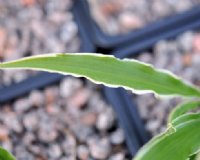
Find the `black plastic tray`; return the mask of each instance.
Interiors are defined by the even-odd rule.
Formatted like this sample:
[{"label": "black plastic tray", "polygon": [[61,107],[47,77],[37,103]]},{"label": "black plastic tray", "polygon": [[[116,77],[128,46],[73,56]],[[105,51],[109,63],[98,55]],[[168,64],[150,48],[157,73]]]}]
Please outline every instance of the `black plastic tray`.
[{"label": "black plastic tray", "polygon": [[150,24],[149,24],[141,29],[134,31],[131,32],[127,34],[122,35],[112,36],[105,34],[100,28],[93,20],[91,16],[89,11],[89,7],[86,0],[76,0],[76,5],[79,9],[79,17],[81,17],[83,25],[87,25],[87,26],[90,30],[91,36],[94,42],[98,47],[105,48],[114,48],[118,46],[121,46],[126,45],[131,43],[133,44],[145,41],[145,40],[153,37],[160,34],[171,31],[173,32],[173,30],[180,27],[191,23],[199,20],[200,14],[200,6],[193,7],[193,8],[187,11],[159,20]]},{"label": "black plastic tray", "polygon": [[[141,52],[153,48],[151,47],[159,41],[165,39],[170,39],[174,38],[178,35],[186,31],[199,29],[200,27],[200,18],[199,19],[199,20],[193,22],[179,27],[171,31],[171,30],[161,33],[163,34],[153,36],[146,39],[141,42],[135,43],[134,43],[131,45],[125,47],[119,48],[115,48],[112,53],[114,55],[119,58],[126,58],[132,56],[138,55]],[[200,14],[199,16],[200,17]]]},{"label": "black plastic tray", "polygon": [[91,33],[90,32],[89,28],[88,28],[84,25],[82,25],[81,20],[81,16],[80,18],[78,11],[79,13],[79,9],[78,5],[74,4],[73,9],[72,7],[72,11],[74,15],[74,19],[78,27],[79,35],[81,39],[81,46],[80,51],[83,52],[93,52],[95,51],[95,47],[90,38],[90,37],[87,35]]}]

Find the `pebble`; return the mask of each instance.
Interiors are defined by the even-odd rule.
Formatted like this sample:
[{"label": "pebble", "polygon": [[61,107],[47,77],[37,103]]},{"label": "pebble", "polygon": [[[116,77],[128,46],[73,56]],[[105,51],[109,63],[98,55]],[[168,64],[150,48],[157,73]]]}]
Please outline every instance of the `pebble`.
[{"label": "pebble", "polygon": [[31,6],[35,4],[35,0],[21,0],[21,4],[25,6]]},{"label": "pebble", "polygon": [[109,160],[124,160],[125,158],[125,157],[124,153],[118,153],[114,155],[109,158]]},{"label": "pebble", "polygon": [[67,98],[71,96],[73,95],[71,94],[74,94],[77,90],[81,88],[83,84],[81,83],[83,82],[78,79],[70,78],[65,78],[60,84],[60,95],[65,98]]},{"label": "pebble", "polygon": [[113,125],[115,121],[115,116],[113,110],[110,108],[108,108],[98,116],[96,126],[99,130],[101,130],[105,131],[111,128]]},{"label": "pebble", "polygon": [[92,143],[91,143],[89,147],[90,147],[91,155],[96,159],[103,160],[108,158],[110,150],[111,150],[111,147],[108,140],[106,139],[99,139],[101,140],[96,140]]},{"label": "pebble", "polygon": [[26,79],[27,77],[27,73],[23,71],[21,72],[15,72],[15,75],[13,77],[14,82],[17,83],[22,81]]},{"label": "pebble", "polygon": [[77,155],[80,160],[88,160],[89,159],[89,155],[90,153],[88,147],[84,145],[80,145],[79,147],[78,145],[77,151]]},{"label": "pebble", "polygon": [[29,149],[31,153],[38,155],[40,155],[42,152],[42,148],[38,145],[29,144],[28,146],[28,150]]},{"label": "pebble", "polygon": [[192,45],[194,33],[190,31],[186,32],[181,35],[177,38],[177,42],[180,50],[184,53],[187,53],[191,51],[193,47],[193,45]]},{"label": "pebble", "polygon": [[200,54],[194,54],[192,58],[192,63],[195,67],[200,68]]},{"label": "pebble", "polygon": [[35,90],[36,91],[32,91],[29,96],[29,99],[30,105],[34,106],[38,106],[36,107],[43,105],[44,103],[44,98],[43,94],[39,91]]},{"label": "pebble", "polygon": [[29,110],[31,106],[29,100],[27,99],[21,99],[17,100],[14,104],[14,108],[17,113],[22,113],[28,110],[28,108]]},{"label": "pebble", "polygon": [[76,147],[77,147],[76,140],[74,136],[70,134],[67,134],[67,138],[62,142],[62,148],[68,159],[70,157],[75,159],[76,153],[77,152]]},{"label": "pebble", "polygon": [[0,125],[0,141],[5,141],[9,139],[9,131],[7,127],[3,125]]},{"label": "pebble", "polygon": [[95,126],[97,119],[97,114],[95,113],[89,112],[91,113],[87,113],[85,114],[81,117],[81,121],[84,125],[91,126]]},{"label": "pebble", "polygon": [[34,157],[30,152],[29,153],[23,145],[18,145],[17,147],[16,145],[15,151],[15,155],[18,159],[23,160],[34,160]]},{"label": "pebble", "polygon": [[[106,15],[113,14],[121,9],[120,3],[116,3],[114,2],[113,4],[113,1],[109,1],[108,3],[103,3],[101,7],[100,5],[101,9],[101,11]],[[97,0],[96,2],[99,4]],[[90,0],[89,2],[91,2]]]},{"label": "pebble", "polygon": [[33,141],[35,141],[36,138],[32,132],[28,132],[24,135],[23,140],[24,145],[30,146],[28,145],[33,146],[31,145]]},{"label": "pebble", "polygon": [[9,113],[4,114],[3,118],[3,122],[9,129],[10,130],[11,130],[17,133],[21,133],[23,130],[22,124],[21,123],[19,119],[15,113],[11,111],[7,112]]},{"label": "pebble", "polygon": [[51,88],[49,88],[45,89],[44,94],[45,97],[44,97],[46,101],[47,104],[52,104],[56,101],[57,97],[59,94],[59,90],[57,88],[53,87]]},{"label": "pebble", "polygon": [[94,134],[94,129],[90,127],[81,125],[82,124],[78,124],[74,126],[72,126],[73,128],[71,129],[75,132],[74,133],[79,141],[83,142],[87,140],[87,138]]},{"label": "pebble", "polygon": [[177,5],[172,6],[174,7],[175,11],[182,12],[186,11],[193,7],[193,5],[191,1],[185,0],[183,1],[181,1],[183,2]]},{"label": "pebble", "polygon": [[77,91],[76,94],[71,97],[70,98],[68,103],[70,103],[67,105],[71,106],[76,107],[80,109],[83,107],[84,107],[84,106],[88,100],[90,96],[90,91],[86,89],[81,89]]},{"label": "pebble", "polygon": [[110,139],[110,140],[112,144],[117,145],[122,144],[125,140],[124,133],[122,129],[119,129],[117,130],[111,134]]},{"label": "pebble", "polygon": [[193,80],[194,70],[192,67],[187,67],[181,75],[183,78],[188,80],[191,81]]},{"label": "pebble", "polygon": [[192,55],[188,53],[189,54],[185,54],[182,58],[182,61],[185,66],[190,66],[192,62]]},{"label": "pebble", "polygon": [[57,105],[53,105],[53,103],[51,106],[51,104],[47,106],[46,109],[47,112],[52,115],[59,115],[61,111],[61,107]]},{"label": "pebble", "polygon": [[62,152],[60,146],[57,144],[53,144],[49,147],[48,152],[48,154],[50,158],[55,159],[59,159],[59,158],[62,154]]},{"label": "pebble", "polygon": [[30,131],[35,130],[38,128],[38,124],[39,122],[38,118],[35,113],[30,113],[26,114],[23,118],[23,124],[26,129]]},{"label": "pebble", "polygon": [[165,17],[171,14],[172,11],[169,5],[166,1],[162,1],[164,2],[162,4],[161,1],[157,0],[154,0],[151,6],[151,11],[153,12],[149,14],[152,14],[154,17],[152,19],[155,17],[157,19],[164,17]]},{"label": "pebble", "polygon": [[94,92],[93,95],[92,93],[88,102],[88,108],[94,109],[97,113],[101,113],[105,111],[107,107],[111,107],[112,106],[108,106],[104,101],[102,101],[98,93]]},{"label": "pebble", "polygon": [[152,55],[150,53],[146,52],[147,53],[141,53],[143,54],[139,55],[138,60],[139,60],[146,63],[152,63],[153,59]]},{"label": "pebble", "polygon": [[147,130],[151,131],[154,135],[160,126],[161,124],[162,123],[158,120],[150,120],[152,121],[148,121],[146,125]]},{"label": "pebble", "polygon": [[68,23],[64,24],[60,32],[60,37],[63,42],[68,43],[77,35],[78,31],[77,25],[73,22],[66,22]]},{"label": "pebble", "polygon": [[49,143],[55,140],[56,140],[57,136],[58,138],[58,134],[55,130],[51,129],[47,129],[43,128],[39,130],[38,133],[38,139],[42,142]]},{"label": "pebble", "polygon": [[123,28],[124,30],[137,29],[142,27],[143,25],[144,27],[144,23],[145,22],[141,21],[141,17],[138,16],[130,12],[125,12],[119,16],[119,20],[118,20],[120,24]]},{"label": "pebble", "polygon": [[[166,114],[165,108],[170,108],[169,106],[171,105],[166,105],[166,107],[165,106],[164,108],[164,104],[160,103],[157,104],[156,104],[154,108],[153,108],[149,114],[150,117],[151,115],[151,117],[159,120],[163,120],[165,118]],[[163,107],[162,109],[160,106],[163,106]]]},{"label": "pebble", "polygon": [[196,52],[200,53],[200,34],[196,34],[193,39],[193,48],[195,52],[196,50]]},{"label": "pebble", "polygon": [[3,57],[3,51],[6,43],[6,39],[7,35],[5,28],[1,27],[0,28],[0,57]]}]

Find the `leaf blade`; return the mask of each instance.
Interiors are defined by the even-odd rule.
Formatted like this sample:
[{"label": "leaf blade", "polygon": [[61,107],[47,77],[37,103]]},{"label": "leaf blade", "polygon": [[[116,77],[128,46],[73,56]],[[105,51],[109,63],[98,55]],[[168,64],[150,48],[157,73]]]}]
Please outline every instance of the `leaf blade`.
[{"label": "leaf blade", "polygon": [[14,156],[6,150],[4,148],[0,147],[0,160],[16,160]]},{"label": "leaf blade", "polygon": [[184,114],[174,119],[171,123],[173,127],[175,127],[183,123],[190,121],[196,120],[200,120],[200,113],[187,113],[189,114]]},{"label": "leaf blade", "polygon": [[0,68],[19,68],[43,70],[52,72],[56,72],[64,74],[69,74],[80,77],[86,77],[91,80],[97,83],[102,83],[114,87],[123,87],[127,89],[134,89],[135,93],[151,92],[153,91],[158,94],[163,95],[170,95],[195,96],[200,96],[200,91],[194,87],[183,82],[175,76],[164,71],[156,70],[151,66],[135,60],[120,60],[111,56],[88,54],[53,54],[49,55],[37,56],[0,64]]},{"label": "leaf blade", "polygon": [[193,100],[191,101],[185,102],[179,105],[173,109],[169,116],[168,122],[170,123],[174,122],[172,121],[174,120],[185,113],[193,109],[197,109],[200,105],[200,100]]},{"label": "leaf blade", "polygon": [[198,152],[200,148],[200,143],[199,138],[200,140],[200,133],[199,135],[200,129],[200,120],[198,119],[199,120],[195,120],[180,124],[179,126],[176,126],[175,130],[177,130],[173,133],[168,135],[166,134],[163,138],[156,141],[157,142],[152,144],[154,145],[148,145],[151,147],[146,147],[142,148],[136,156],[134,160],[161,160],[159,159],[166,160],[172,159],[175,160],[185,160],[191,156],[192,155]]}]

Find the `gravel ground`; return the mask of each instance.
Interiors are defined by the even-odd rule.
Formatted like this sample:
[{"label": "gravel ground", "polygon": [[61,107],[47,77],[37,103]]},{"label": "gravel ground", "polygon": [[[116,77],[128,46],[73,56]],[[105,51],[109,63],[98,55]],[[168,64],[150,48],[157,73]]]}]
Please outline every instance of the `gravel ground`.
[{"label": "gravel ground", "polygon": [[38,90],[32,91],[27,97],[22,97],[11,103],[0,106],[0,145],[6,148],[16,156],[18,160],[87,160],[91,159],[92,160],[123,160],[127,159],[128,154],[123,131],[119,126],[113,109],[103,100],[98,88],[90,82],[81,80],[76,78],[67,77],[57,85],[48,87],[42,90]]},{"label": "gravel ground", "polygon": [[[78,33],[78,28],[74,20],[72,12],[70,10],[73,5],[72,0],[6,0],[0,0],[0,60],[3,61],[13,60],[22,57],[26,56],[52,52],[79,52],[81,43]],[[31,74],[35,74],[35,72],[30,72],[24,71],[14,71],[0,72],[0,87],[4,85],[10,85],[11,83],[18,82],[26,78]]]},{"label": "gravel ground", "polygon": [[[162,41],[158,42],[153,49],[153,54],[147,52],[140,55],[138,59],[144,62],[150,63],[154,65],[155,67],[163,69],[167,69],[183,78],[188,82],[200,86],[200,73],[199,75],[200,67],[200,32],[186,32],[178,37],[178,38],[174,40]],[[181,101],[181,98],[165,99],[156,99],[153,94],[147,94],[143,95],[137,96],[136,100],[138,107],[140,113],[145,122],[146,128],[152,135],[156,135],[162,131],[166,129],[166,121],[170,111],[177,103]]]},{"label": "gravel ground", "polygon": [[115,35],[124,34],[137,29],[141,28],[150,23],[174,14],[182,12],[188,10],[194,6],[200,4],[200,0],[159,0],[116,0],[88,0],[89,3],[92,16],[95,21],[106,34],[111,35]]}]

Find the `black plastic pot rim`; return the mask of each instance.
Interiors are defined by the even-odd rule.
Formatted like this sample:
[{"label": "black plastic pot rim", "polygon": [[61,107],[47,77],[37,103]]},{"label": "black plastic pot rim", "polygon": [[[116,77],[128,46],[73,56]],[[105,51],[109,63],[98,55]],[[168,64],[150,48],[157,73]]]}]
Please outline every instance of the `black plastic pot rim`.
[{"label": "black plastic pot rim", "polygon": [[114,48],[117,46],[122,47],[125,45],[132,43],[138,43],[144,41],[148,38],[158,34],[163,34],[161,33],[172,31],[184,25],[186,25],[195,21],[199,20],[200,14],[200,6],[193,7],[193,8],[187,11],[173,15],[151,23],[142,28],[135,31],[132,31],[127,34],[114,36],[111,36],[103,32],[100,28],[94,21],[89,11],[89,7],[86,1],[80,0],[76,0],[80,3],[77,3],[77,7],[79,8],[79,14],[82,18],[82,23],[87,21],[87,27],[90,28],[93,40],[98,47],[107,48]]},{"label": "black plastic pot rim", "polygon": [[75,3],[72,9],[72,11],[74,15],[74,19],[78,27],[79,35],[81,39],[81,49],[80,47],[81,52],[91,52],[95,51],[95,47],[90,38],[88,35],[90,32],[87,27],[83,26],[82,25],[81,21],[81,17],[79,17],[78,11],[79,9],[77,5]]},{"label": "black plastic pot rim", "polygon": [[191,23],[190,23],[186,25],[180,27],[173,30],[171,30],[161,33],[163,34],[158,34],[152,37],[150,37],[141,42],[135,43],[134,43],[131,45],[126,46],[119,48],[117,48],[110,54],[114,55],[119,58],[127,58],[132,56],[132,57],[140,54],[140,53],[152,48],[153,44],[154,45],[161,40],[163,40],[172,39],[176,37],[182,33],[186,32],[187,31],[196,30],[200,28],[200,20],[198,20]]}]

